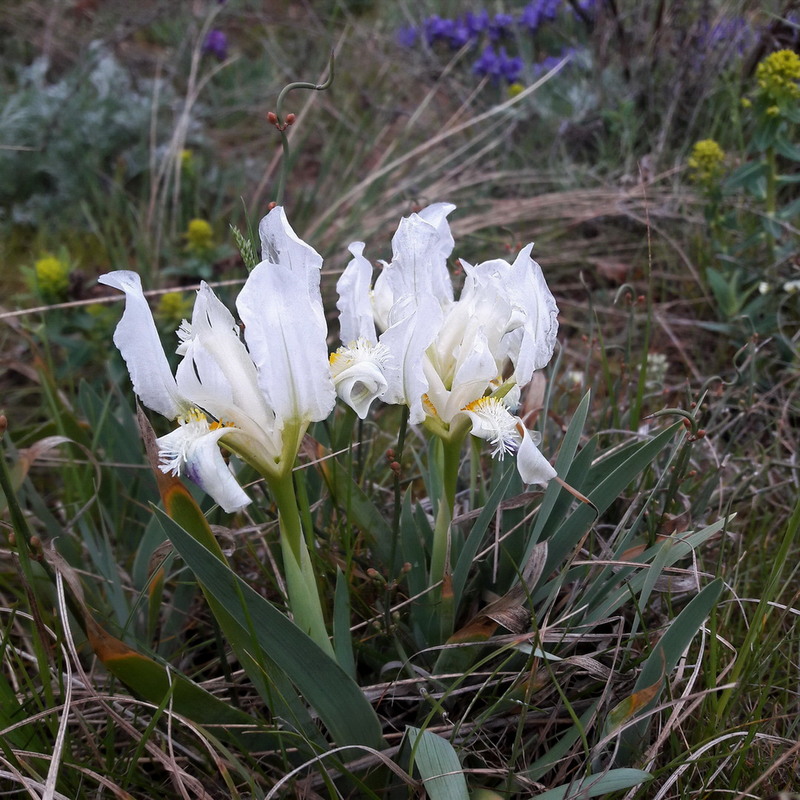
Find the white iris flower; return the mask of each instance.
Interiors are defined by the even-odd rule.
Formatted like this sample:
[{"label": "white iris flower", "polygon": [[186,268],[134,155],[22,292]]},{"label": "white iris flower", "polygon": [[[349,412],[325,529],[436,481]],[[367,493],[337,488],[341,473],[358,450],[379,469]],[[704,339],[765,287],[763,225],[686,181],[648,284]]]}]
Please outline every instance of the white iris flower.
[{"label": "white iris flower", "polygon": [[274,208],[259,225],[263,261],[253,269],[235,303],[244,331],[206,283],[198,291],[190,324],[185,321],[178,330],[180,363],[173,377],[137,273],[119,270],[100,277],[100,282],[126,292],[126,308],[113,338],[126,363],[136,393],[145,406],[179,423],[179,427],[158,440],[162,471],[189,476],[226,511],[236,511],[251,502],[227,466],[218,447],[219,443],[267,476],[279,476],[292,469],[302,438],[310,422],[327,418],[336,400],[328,364],[326,326],[319,287],[322,258],[292,231],[281,207]]},{"label": "white iris flower", "polygon": [[[409,405],[411,423],[423,422],[445,438],[468,417],[472,434],[493,443],[495,456],[514,453],[524,482],[545,484],[557,473],[539,452],[531,435],[511,412],[512,402],[536,371],[550,362],[556,342],[558,309],[538,264],[531,257],[532,244],[525,247],[512,264],[498,258],[474,266],[461,262],[467,275],[460,297],[456,301],[446,261],[455,245],[446,218],[455,206],[439,202],[402,220],[392,241],[393,256],[370,289],[372,267],[363,254],[363,242],[349,246],[353,257],[337,284],[342,346],[332,358],[334,381],[338,394],[363,418],[374,399]],[[339,360],[349,368],[336,371]]]}]

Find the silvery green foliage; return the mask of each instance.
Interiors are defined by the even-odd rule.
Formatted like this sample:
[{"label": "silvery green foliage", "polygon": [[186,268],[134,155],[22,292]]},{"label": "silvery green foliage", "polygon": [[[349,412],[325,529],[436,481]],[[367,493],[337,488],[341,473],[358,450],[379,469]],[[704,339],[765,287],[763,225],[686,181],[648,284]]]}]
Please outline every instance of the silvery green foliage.
[{"label": "silvery green foliage", "polygon": [[83,216],[82,204],[95,187],[103,198],[113,183],[128,186],[148,168],[150,161],[150,129],[154,98],[158,100],[159,114],[164,115],[163,124],[157,126],[158,146],[167,141],[171,131],[172,111],[179,101],[172,87],[165,83],[133,76],[102,43],[96,42],[89,47],[85,58],[67,72],[55,76],[47,59],[41,58],[18,70],[12,85],[2,93],[6,97],[0,103],[0,196],[0,220],[34,225],[48,219],[65,224],[79,224]]}]

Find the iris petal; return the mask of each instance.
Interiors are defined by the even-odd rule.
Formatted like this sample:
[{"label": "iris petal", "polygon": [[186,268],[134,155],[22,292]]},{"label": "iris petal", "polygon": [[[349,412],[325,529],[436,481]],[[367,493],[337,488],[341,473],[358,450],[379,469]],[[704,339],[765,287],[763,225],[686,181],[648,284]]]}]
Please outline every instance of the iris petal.
[{"label": "iris petal", "polygon": [[228,429],[221,427],[212,429],[205,420],[195,419],[181,425],[176,429],[158,440],[161,459],[160,469],[166,473],[185,475],[209,495],[227,512],[231,513],[240,510],[251,501],[238,483],[225,462],[218,445],[219,440],[228,433]]},{"label": "iris petal", "polygon": [[135,393],[147,407],[170,419],[174,419],[187,410],[191,405],[179,390],[168,363],[148,304],[144,296],[139,275],[133,271],[121,270],[100,276],[99,282],[124,292],[126,297],[124,313],[114,333],[114,342],[125,360]]}]

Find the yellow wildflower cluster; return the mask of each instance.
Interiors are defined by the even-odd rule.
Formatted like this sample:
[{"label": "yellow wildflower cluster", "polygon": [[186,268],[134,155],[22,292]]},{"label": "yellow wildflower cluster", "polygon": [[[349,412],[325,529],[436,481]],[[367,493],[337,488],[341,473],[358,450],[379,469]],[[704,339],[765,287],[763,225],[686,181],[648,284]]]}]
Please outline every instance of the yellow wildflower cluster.
[{"label": "yellow wildflower cluster", "polygon": [[69,286],[69,265],[58,257],[51,255],[46,255],[35,262],[34,268],[37,287],[44,298],[61,299],[66,296]]},{"label": "yellow wildflower cluster", "polygon": [[213,247],[213,229],[209,222],[203,219],[195,218],[189,222],[185,236],[187,243],[187,250],[196,254],[204,254]]},{"label": "yellow wildflower cluster", "polygon": [[692,180],[699,185],[710,186],[717,182],[723,171],[725,153],[718,143],[712,139],[705,139],[697,142],[694,146],[688,162]]},{"label": "yellow wildflower cluster", "polygon": [[180,291],[172,291],[164,294],[160,297],[156,311],[156,315],[159,320],[170,326],[177,326],[185,319],[191,318],[193,300]]},{"label": "yellow wildflower cluster", "polygon": [[756,75],[759,88],[759,93],[767,106],[767,114],[776,116],[780,111],[780,107],[800,99],[800,56],[790,50],[781,50],[771,54],[763,59],[757,66]]}]

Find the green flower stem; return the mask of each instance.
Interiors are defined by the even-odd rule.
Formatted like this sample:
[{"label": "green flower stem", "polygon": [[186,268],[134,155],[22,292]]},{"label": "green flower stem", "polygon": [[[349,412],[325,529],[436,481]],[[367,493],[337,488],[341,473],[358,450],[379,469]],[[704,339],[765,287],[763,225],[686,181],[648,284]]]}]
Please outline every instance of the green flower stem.
[{"label": "green flower stem", "polygon": [[439,624],[440,641],[445,641],[452,633],[454,621],[454,601],[450,579],[450,547],[451,523],[453,515],[462,447],[470,426],[468,420],[460,424],[453,425],[446,436],[441,437],[443,452],[442,473],[443,495],[439,502],[433,534],[429,579],[431,586],[441,582],[441,586],[432,592],[431,601],[436,607]]},{"label": "green flower stem", "polygon": [[[402,506],[402,486],[401,475],[399,471],[394,474],[393,486],[394,496],[394,503],[392,525],[392,538],[389,565],[391,571],[396,569],[395,564],[397,549],[397,543],[400,537],[400,522]],[[402,461],[409,416],[409,406],[402,406],[401,418],[395,455],[396,461],[402,465]]]},{"label": "green flower stem", "polygon": [[775,264],[775,245],[774,226],[777,207],[777,168],[775,150],[773,146],[766,147],[765,156],[767,169],[766,174],[766,240],[769,256],[769,262],[768,269],[771,271]]},{"label": "green flower stem", "polygon": [[283,113],[283,101],[289,92],[296,89],[305,89],[315,91],[323,91],[332,85],[334,78],[334,54],[332,50],[329,62],[329,74],[327,80],[320,84],[316,84],[308,82],[293,82],[284,87],[279,94],[276,105],[277,126],[281,136],[283,156],[275,198],[276,205],[282,205],[284,192],[289,169],[290,145],[286,130],[286,124]]},{"label": "green flower stem", "polygon": [[289,607],[295,623],[305,632],[331,657],[335,656],[326,628],[315,574],[304,536],[291,469],[278,476],[267,476],[267,482],[278,509],[281,544]]},{"label": "green flower stem", "polygon": [[766,212],[769,217],[774,217],[777,209],[777,176],[775,148],[771,146],[765,150],[765,156],[767,168],[766,173]]},{"label": "green flower stem", "polygon": [[434,530],[434,536],[431,557],[430,580],[434,583],[443,579],[447,556],[447,544],[449,528],[453,515],[462,448],[464,440],[470,429],[470,423],[466,419],[451,426],[446,434],[438,433],[442,444],[443,457],[442,466],[442,476],[443,496],[439,502]]}]

